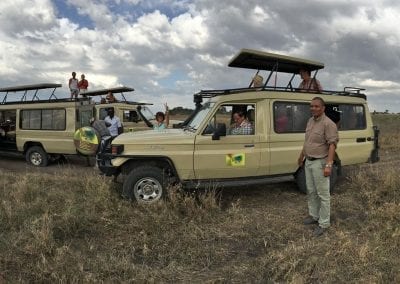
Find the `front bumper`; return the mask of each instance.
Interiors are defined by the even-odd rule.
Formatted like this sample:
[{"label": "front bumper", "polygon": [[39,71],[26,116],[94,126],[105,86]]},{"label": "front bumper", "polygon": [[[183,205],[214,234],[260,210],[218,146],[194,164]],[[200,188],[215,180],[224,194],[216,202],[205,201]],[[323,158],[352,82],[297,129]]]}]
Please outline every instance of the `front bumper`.
[{"label": "front bumper", "polygon": [[113,166],[111,162],[112,158],[113,158],[111,154],[99,154],[96,156],[96,160],[99,170],[107,176],[109,176],[118,175],[120,172],[120,168]]}]

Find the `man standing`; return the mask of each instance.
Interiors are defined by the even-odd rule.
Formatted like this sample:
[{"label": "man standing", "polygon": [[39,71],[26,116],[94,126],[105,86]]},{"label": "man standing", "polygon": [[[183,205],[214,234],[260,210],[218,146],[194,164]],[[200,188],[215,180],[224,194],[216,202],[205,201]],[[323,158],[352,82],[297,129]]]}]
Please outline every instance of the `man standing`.
[{"label": "man standing", "polygon": [[79,92],[78,83],[78,79],[76,79],[76,73],[74,72],[72,72],[72,78],[69,79],[69,86],[71,97],[72,100],[75,96],[75,100],[78,96]]},{"label": "man standing", "polygon": [[307,124],[304,144],[298,160],[299,167],[304,165],[305,170],[307,190],[309,215],[304,221],[304,225],[318,224],[318,226],[314,231],[314,236],[321,236],[327,229],[330,225],[330,179],[335,153],[336,146],[338,142],[338,133],[336,124],[324,114],[325,104],[322,98],[316,97],[311,100],[310,108],[312,115]]},{"label": "man standing", "polygon": [[121,125],[120,119],[116,116],[114,114],[114,108],[110,107],[107,112],[108,114],[109,115],[105,117],[104,121],[110,125],[108,128],[109,131],[112,137],[114,138],[123,132],[122,123]]}]

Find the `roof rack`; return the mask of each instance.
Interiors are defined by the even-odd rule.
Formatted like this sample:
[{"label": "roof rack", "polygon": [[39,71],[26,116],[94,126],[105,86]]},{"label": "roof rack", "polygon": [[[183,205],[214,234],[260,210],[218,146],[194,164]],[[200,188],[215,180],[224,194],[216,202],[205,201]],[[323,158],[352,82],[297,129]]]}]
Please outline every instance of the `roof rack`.
[{"label": "roof rack", "polygon": [[[227,95],[244,92],[274,91],[291,93],[300,91],[300,89],[289,89],[286,87],[264,87],[262,88],[236,88],[232,89],[210,90],[202,90],[199,92],[194,94],[194,97],[209,98],[218,96]],[[351,87],[345,87],[343,91],[338,91],[324,90],[320,93],[310,92],[301,92],[303,93],[307,93],[315,95],[320,94],[326,95],[341,96],[345,96],[358,97],[366,99],[366,95],[360,92],[366,89]]]},{"label": "roof rack", "polygon": [[19,92],[23,91],[24,93],[20,101],[25,103],[27,99],[27,95],[28,91],[34,90],[35,91],[33,97],[32,96],[32,101],[36,100],[35,99],[39,101],[40,99],[37,95],[38,91],[44,89],[53,89],[50,96],[48,100],[52,99],[53,96],[56,100],[57,98],[54,93],[56,89],[62,86],[61,84],[49,83],[39,83],[41,84],[36,84],[24,85],[1,88],[0,87],[0,92],[6,93],[1,104],[3,104],[7,103],[7,98],[10,92]]}]

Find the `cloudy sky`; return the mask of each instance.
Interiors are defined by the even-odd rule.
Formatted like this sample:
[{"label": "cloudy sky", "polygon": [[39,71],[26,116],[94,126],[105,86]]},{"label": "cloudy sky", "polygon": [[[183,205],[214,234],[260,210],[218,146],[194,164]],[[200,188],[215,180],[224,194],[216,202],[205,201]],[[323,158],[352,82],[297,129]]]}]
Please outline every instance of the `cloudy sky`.
[{"label": "cloudy sky", "polygon": [[136,88],[132,99],[154,103],[156,108],[162,109],[162,102],[168,102],[171,107],[179,106],[192,107],[192,94],[202,89],[215,89],[247,86],[254,71],[226,67],[229,59],[243,47],[311,59],[325,63],[325,68],[317,74],[325,90],[342,90],[344,86],[367,88],[368,101],[371,110],[400,112],[400,2],[393,0],[326,0],[322,1],[252,0],[97,0],[1,0],[0,5],[0,87],[45,82],[63,83],[63,87],[58,93],[62,96],[68,93],[67,82],[71,72],[84,73],[89,81],[89,89],[96,89],[124,85]]}]

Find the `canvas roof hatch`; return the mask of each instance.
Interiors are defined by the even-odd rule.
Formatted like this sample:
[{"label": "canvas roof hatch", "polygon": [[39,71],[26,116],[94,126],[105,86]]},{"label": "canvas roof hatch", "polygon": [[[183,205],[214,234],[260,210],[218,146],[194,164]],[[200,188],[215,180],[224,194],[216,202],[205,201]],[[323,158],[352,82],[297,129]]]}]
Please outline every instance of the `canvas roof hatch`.
[{"label": "canvas roof hatch", "polygon": [[123,93],[135,91],[134,90],[134,89],[130,87],[124,86],[120,87],[118,87],[102,89],[90,91],[85,92],[83,95],[86,96],[92,97],[97,96],[101,96],[106,95],[110,92],[114,94],[121,94],[122,98],[123,98],[122,102],[127,104],[144,105],[153,105],[150,103],[143,103],[132,101],[128,101]]},{"label": "canvas roof hatch", "polygon": [[114,93],[113,94],[117,93],[121,93],[122,94],[125,92],[130,92],[134,91],[134,89],[129,87],[123,86],[122,87],[118,87],[102,89],[90,91],[85,92],[84,95],[87,96],[100,96],[108,94],[110,92]]},{"label": "canvas roof hatch", "polygon": [[239,53],[232,58],[228,65],[230,67],[234,67],[251,69],[271,71],[273,70],[275,71],[287,73],[297,73],[301,67],[304,67],[311,71],[319,70],[324,68],[324,64],[319,62],[310,60],[277,54],[259,51],[248,49],[242,49]]},{"label": "canvas roof hatch", "polygon": [[228,65],[230,67],[244,68],[249,69],[253,69],[257,70],[256,76],[260,70],[270,71],[269,76],[264,84],[264,88],[267,85],[271,77],[274,72],[289,73],[293,74],[289,82],[288,87],[292,87],[291,83],[294,77],[299,71],[302,68],[309,70],[310,72],[315,71],[314,78],[319,70],[324,68],[324,64],[316,61],[283,55],[260,51],[249,49],[241,49],[239,53],[234,56],[231,60]]},{"label": "canvas roof hatch", "polygon": [[3,104],[7,103],[7,98],[9,93],[12,92],[24,92],[23,97],[22,95],[21,101],[26,101],[28,91],[34,91],[33,98],[32,96],[32,101],[36,100],[40,100],[37,94],[39,90],[48,89],[53,89],[53,90],[50,95],[49,100],[53,97],[57,99],[54,93],[56,89],[62,86],[61,84],[53,83],[40,83],[38,84],[34,84],[15,86],[0,88],[0,92],[5,93],[5,95],[1,103]]}]

